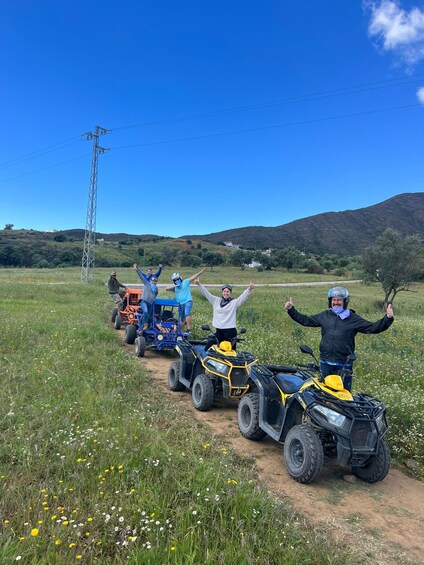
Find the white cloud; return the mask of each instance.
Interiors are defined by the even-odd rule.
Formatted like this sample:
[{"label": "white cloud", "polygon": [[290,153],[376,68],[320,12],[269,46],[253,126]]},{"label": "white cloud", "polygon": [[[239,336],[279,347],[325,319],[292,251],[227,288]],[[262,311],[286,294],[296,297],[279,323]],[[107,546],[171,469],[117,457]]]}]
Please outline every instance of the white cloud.
[{"label": "white cloud", "polygon": [[396,0],[364,0],[363,5],[370,11],[371,15],[368,31],[369,35],[377,39],[383,50],[392,52],[409,66],[413,66],[424,58],[424,10],[414,7],[408,11],[400,7],[400,2]]},{"label": "white cloud", "polygon": [[417,91],[417,97],[420,102],[420,103],[424,105],[424,87],[420,87]]}]

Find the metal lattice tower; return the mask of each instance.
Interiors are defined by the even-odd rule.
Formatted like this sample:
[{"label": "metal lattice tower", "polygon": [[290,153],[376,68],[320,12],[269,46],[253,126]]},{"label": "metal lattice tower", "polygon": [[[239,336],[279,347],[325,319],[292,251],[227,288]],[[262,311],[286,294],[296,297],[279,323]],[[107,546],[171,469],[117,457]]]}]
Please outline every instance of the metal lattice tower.
[{"label": "metal lattice tower", "polygon": [[95,132],[87,132],[85,135],[87,140],[93,140],[93,151],[88,202],[86,224],[84,240],[84,246],[82,259],[81,280],[83,283],[87,283],[93,278],[93,274],[95,254],[95,241],[96,219],[97,191],[98,155],[104,153],[107,149],[99,146],[98,141],[100,135],[104,135],[110,131],[96,125]]}]

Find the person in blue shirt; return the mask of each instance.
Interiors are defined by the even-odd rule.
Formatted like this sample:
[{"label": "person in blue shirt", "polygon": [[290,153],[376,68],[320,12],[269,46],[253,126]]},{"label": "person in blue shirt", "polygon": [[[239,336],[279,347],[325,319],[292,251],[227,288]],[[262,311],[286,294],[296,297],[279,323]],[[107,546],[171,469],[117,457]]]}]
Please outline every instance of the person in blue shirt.
[{"label": "person in blue shirt", "polygon": [[185,332],[190,333],[191,324],[192,298],[190,288],[190,283],[200,276],[205,271],[206,267],[192,276],[183,280],[181,276],[178,272],[173,273],[172,277],[173,285],[165,288],[165,290],[174,292],[176,301],[178,302],[179,308],[179,315],[181,323],[185,325]]},{"label": "person in blue shirt", "polygon": [[136,263],[133,266],[142,282],[144,283],[141,305],[141,309],[143,314],[142,320],[143,328],[144,330],[148,328],[149,321],[152,319],[153,309],[155,299],[158,293],[157,281],[157,277],[151,274],[150,278],[139,269]]}]

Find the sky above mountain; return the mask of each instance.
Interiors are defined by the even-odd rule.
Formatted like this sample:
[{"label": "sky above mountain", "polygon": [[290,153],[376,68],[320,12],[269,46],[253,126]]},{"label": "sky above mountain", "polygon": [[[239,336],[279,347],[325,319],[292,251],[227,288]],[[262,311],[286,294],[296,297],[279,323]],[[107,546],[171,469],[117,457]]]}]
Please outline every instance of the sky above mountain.
[{"label": "sky above mountain", "polygon": [[97,231],[177,236],[188,233],[207,233],[251,225],[276,226],[319,213],[367,207],[404,192],[423,192],[424,78],[424,1],[329,1],[205,2],[109,2],[72,0],[2,2],[0,45],[2,76],[0,115],[3,130],[0,139],[0,229],[8,222],[19,228],[43,230],[85,228],[94,142],[85,136],[99,126],[109,131],[98,139],[105,152],[98,156]]}]

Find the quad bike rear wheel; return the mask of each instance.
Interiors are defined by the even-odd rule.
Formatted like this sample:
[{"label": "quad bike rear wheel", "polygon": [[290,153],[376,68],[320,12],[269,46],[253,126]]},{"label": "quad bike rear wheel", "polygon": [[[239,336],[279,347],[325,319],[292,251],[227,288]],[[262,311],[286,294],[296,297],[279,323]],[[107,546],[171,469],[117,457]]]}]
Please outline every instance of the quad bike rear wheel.
[{"label": "quad bike rear wheel", "polygon": [[296,425],[290,429],[286,437],[284,445],[284,462],[291,477],[299,483],[307,483],[311,482],[317,478],[322,468],[324,458],[322,445],[315,431],[308,425],[303,424],[301,425]]},{"label": "quad bike rear wheel", "polygon": [[180,367],[180,362],[175,362],[171,364],[168,373],[168,388],[172,391],[183,391],[186,387],[179,381]]},{"label": "quad bike rear wheel", "polygon": [[146,348],[146,341],[144,337],[145,336],[138,336],[135,340],[135,355],[139,357],[144,357],[145,352]]},{"label": "quad bike rear wheel", "polygon": [[125,331],[124,341],[129,344],[133,344],[135,341],[137,334],[137,329],[135,325],[131,324],[126,326]]},{"label": "quad bike rear wheel", "polygon": [[192,393],[192,401],[195,408],[200,411],[208,411],[212,406],[214,398],[214,390],[213,385],[211,379],[208,375],[204,374],[198,374],[193,384]]},{"label": "quad bike rear wheel", "polygon": [[122,323],[122,319],[119,313],[118,313],[115,318],[114,325],[115,329],[119,330],[121,327]]},{"label": "quad bike rear wheel", "polygon": [[390,465],[391,458],[389,449],[385,440],[381,437],[376,454],[370,457],[366,464],[362,466],[353,465],[352,468],[353,473],[365,482],[372,483],[380,481],[384,479],[388,473]]},{"label": "quad bike rear wheel", "polygon": [[267,434],[259,427],[259,401],[260,403],[259,393],[251,392],[240,399],[238,406],[238,423],[241,434],[248,439],[255,440],[263,439]]}]

